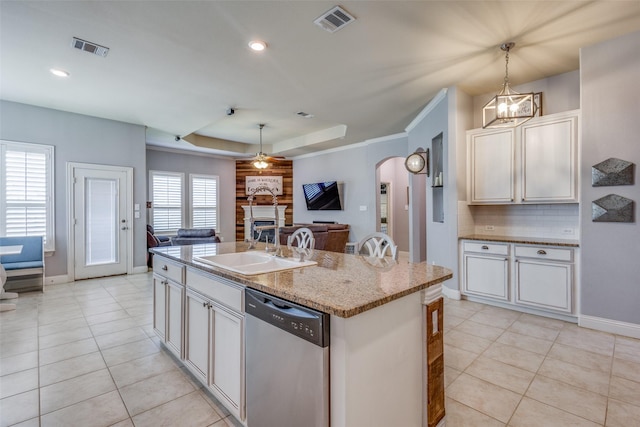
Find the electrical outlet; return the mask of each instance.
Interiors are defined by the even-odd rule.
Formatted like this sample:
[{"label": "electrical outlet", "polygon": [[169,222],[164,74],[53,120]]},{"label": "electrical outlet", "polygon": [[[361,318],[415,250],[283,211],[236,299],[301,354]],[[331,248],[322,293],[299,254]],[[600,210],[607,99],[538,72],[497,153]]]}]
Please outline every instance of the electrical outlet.
[{"label": "electrical outlet", "polygon": [[494,231],[495,229],[496,228],[492,225],[486,225],[485,228],[486,231]]}]

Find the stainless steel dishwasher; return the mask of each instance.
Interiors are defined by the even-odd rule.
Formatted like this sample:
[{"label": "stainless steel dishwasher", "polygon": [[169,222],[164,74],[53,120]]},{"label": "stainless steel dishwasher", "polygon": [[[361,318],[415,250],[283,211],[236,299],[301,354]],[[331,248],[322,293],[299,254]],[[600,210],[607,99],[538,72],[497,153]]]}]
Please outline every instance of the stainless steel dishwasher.
[{"label": "stainless steel dishwasher", "polygon": [[247,288],[245,295],[246,347],[246,406],[248,427],[325,427],[329,425],[329,315]]}]

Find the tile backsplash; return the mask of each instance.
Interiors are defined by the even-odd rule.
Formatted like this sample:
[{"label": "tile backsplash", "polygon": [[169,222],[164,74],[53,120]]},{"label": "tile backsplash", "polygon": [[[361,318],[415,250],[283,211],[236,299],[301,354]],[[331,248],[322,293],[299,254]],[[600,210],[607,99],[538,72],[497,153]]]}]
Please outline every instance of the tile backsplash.
[{"label": "tile backsplash", "polygon": [[471,234],[499,235],[548,238],[579,239],[579,204],[512,205],[469,206],[464,202],[459,202],[458,211],[458,230],[460,235]]}]

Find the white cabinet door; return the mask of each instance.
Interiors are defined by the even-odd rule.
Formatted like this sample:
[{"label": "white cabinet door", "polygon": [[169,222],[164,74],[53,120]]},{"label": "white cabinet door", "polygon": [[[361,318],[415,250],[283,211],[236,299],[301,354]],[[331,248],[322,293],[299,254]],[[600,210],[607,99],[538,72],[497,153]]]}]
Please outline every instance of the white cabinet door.
[{"label": "white cabinet door", "polygon": [[514,181],[515,177],[514,166],[515,133],[513,129],[502,129],[494,131],[470,131],[467,136],[469,166],[468,183],[468,202],[472,204],[494,203],[514,203],[515,191]]},{"label": "white cabinet door", "polygon": [[153,274],[153,287],[154,293],[153,295],[154,307],[153,328],[157,335],[164,341],[165,337],[166,325],[166,279],[160,276]]},{"label": "white cabinet door", "polygon": [[567,117],[546,119],[542,119],[523,125],[521,129],[522,189],[522,202],[578,202],[577,191],[577,175],[576,166],[578,130],[577,125],[577,114]]},{"label": "white cabinet door", "polygon": [[183,302],[185,290],[183,285],[177,284],[171,281],[167,281],[167,299],[166,303],[167,307],[167,318],[166,343],[169,349],[173,351],[179,358],[183,358],[182,351],[182,341],[183,335],[182,331],[183,323]]},{"label": "white cabinet door", "polygon": [[516,263],[516,290],[515,303],[569,313],[573,313],[572,299],[573,267],[570,263],[546,263],[538,261],[518,259]]},{"label": "white cabinet door", "polygon": [[241,397],[243,377],[242,375],[243,357],[243,319],[218,305],[214,304],[213,307],[214,342],[213,349],[214,350],[213,385],[218,390],[232,403],[235,408],[241,408]]},{"label": "white cabinet door", "polygon": [[209,385],[209,378],[211,354],[211,324],[210,309],[211,305],[210,301],[192,292],[188,291],[186,295],[185,332],[185,361],[194,373],[199,376],[201,381]]},{"label": "white cabinet door", "polygon": [[504,257],[489,257],[465,253],[463,269],[464,267],[463,287],[465,293],[507,301],[509,300],[509,291],[508,258]]}]

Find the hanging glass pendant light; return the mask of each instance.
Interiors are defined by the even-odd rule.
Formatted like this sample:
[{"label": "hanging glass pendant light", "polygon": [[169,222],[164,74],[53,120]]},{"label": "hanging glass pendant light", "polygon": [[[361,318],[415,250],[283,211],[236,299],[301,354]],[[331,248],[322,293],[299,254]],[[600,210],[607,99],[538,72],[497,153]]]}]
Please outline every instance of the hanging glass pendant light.
[{"label": "hanging glass pendant light", "polygon": [[502,90],[483,107],[483,128],[494,128],[515,127],[525,122],[534,117],[537,107],[534,102],[534,93],[519,93],[510,88],[509,83],[508,72],[509,52],[516,44],[512,42],[501,44],[500,48],[505,52],[505,76]]},{"label": "hanging glass pendant light", "polygon": [[266,160],[267,160],[267,156],[263,153],[262,138],[262,129],[263,129],[265,125],[263,124],[259,124],[260,134],[260,151],[252,163],[255,168],[262,170],[262,169],[266,169],[269,165]]}]

